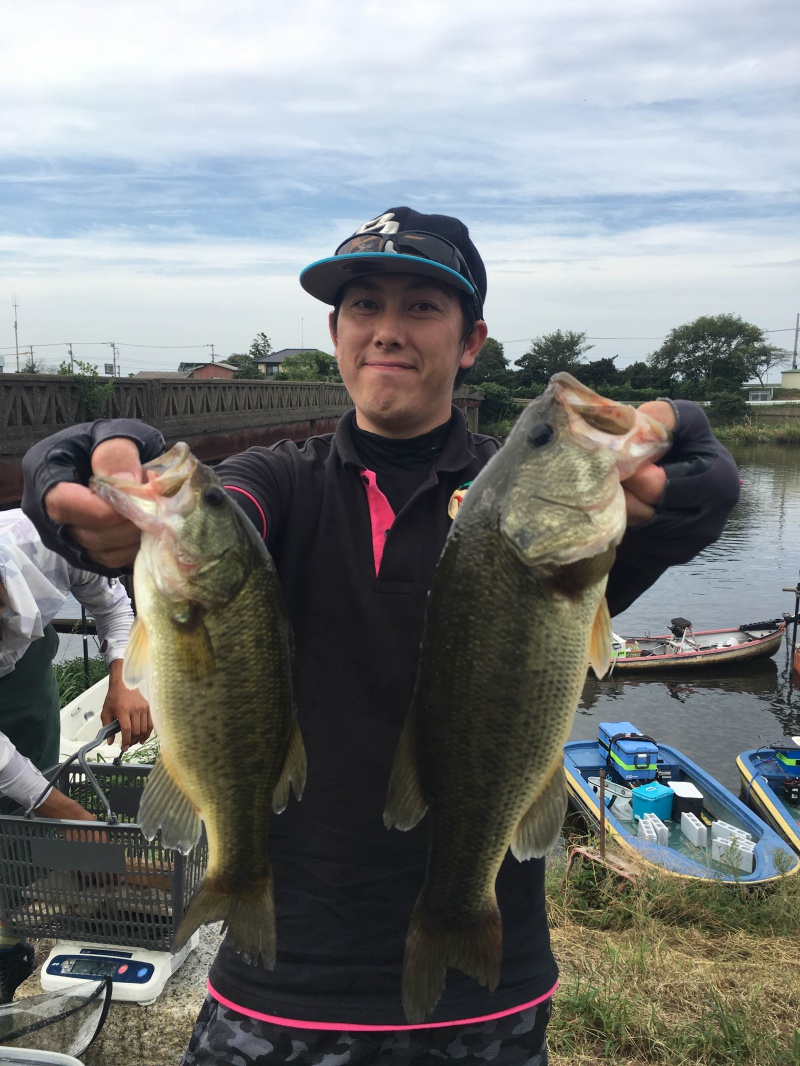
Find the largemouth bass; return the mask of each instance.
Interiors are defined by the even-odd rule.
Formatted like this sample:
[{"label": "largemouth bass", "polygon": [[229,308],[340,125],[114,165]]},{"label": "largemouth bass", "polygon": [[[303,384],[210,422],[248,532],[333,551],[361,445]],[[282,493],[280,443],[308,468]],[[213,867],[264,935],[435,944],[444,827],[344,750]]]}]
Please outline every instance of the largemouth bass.
[{"label": "largemouth bass", "polygon": [[199,840],[204,822],[210,851],[207,872],[175,936],[174,950],[178,950],[201,924],[223,920],[236,948],[272,968],[276,956],[272,876],[267,850],[270,817],[288,804],[290,784],[299,800],[305,783],[306,759],[292,696],[290,630],[280,585],[271,559],[260,537],[208,467],[201,465],[182,442],[146,466],[147,484],[95,476],[90,487],[143,531],[133,572],[137,615],[124,659],[123,676],[128,687],[140,687],[148,700],[162,749],[142,795],[137,821],[149,840],[161,829],[162,845],[186,852]]},{"label": "largemouth bass", "polygon": [[504,445],[472,483],[458,511],[439,562],[428,601],[415,695],[396,752],[384,818],[386,825],[409,830],[429,811],[429,847],[426,879],[410,921],[403,968],[403,1005],[410,1023],[423,1023],[440,999],[448,965],[495,989],[502,962],[502,924],[495,894],[495,879],[509,847],[518,860],[545,855],[562,829],[567,803],[562,755],[590,662],[600,676],[610,664],[611,623],[604,595],[609,570],[626,527],[626,509],[620,479],[667,451],[670,437],[664,427],[631,408],[602,398],[567,374],[557,374],[544,393],[523,411]]}]

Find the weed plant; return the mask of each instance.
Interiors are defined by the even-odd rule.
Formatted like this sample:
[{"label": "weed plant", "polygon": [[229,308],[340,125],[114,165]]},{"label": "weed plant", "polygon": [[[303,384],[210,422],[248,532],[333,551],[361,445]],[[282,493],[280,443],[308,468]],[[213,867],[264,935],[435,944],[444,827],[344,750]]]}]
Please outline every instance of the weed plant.
[{"label": "weed plant", "polygon": [[60,699],[60,708],[64,707],[89,687],[95,684],[108,673],[107,665],[103,657],[94,657],[89,659],[89,683],[87,687],[83,656],[54,664]]}]

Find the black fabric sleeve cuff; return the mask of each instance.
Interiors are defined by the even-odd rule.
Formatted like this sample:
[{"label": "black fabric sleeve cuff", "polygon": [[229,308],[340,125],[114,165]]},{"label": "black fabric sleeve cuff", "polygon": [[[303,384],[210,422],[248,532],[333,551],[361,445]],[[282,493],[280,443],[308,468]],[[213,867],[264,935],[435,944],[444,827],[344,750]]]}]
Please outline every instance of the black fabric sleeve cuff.
[{"label": "black fabric sleeve cuff", "polygon": [[734,460],[725,447],[715,438],[703,409],[692,401],[671,401],[676,413],[677,423],[672,447],[660,462],[667,475],[665,489],[650,522],[627,531],[618,549],[617,560],[609,578],[608,597],[612,615],[625,609],[670,566],[687,562],[720,537],[732,510],[739,498],[740,480]]},{"label": "black fabric sleeve cuff", "polygon": [[121,437],[132,440],[137,446],[143,463],[158,457],[166,450],[165,437],[156,429],[136,419],[104,419],[71,426],[42,440],[28,450],[22,461],[24,484],[23,489],[22,510],[32,521],[46,546],[59,553],[76,567],[109,576],[117,576],[125,571],[108,569],[90,559],[85,550],[70,537],[65,526],[50,519],[44,507],[44,499],[48,491],[61,481],[87,485],[92,474],[91,459],[94,449],[105,440]]}]

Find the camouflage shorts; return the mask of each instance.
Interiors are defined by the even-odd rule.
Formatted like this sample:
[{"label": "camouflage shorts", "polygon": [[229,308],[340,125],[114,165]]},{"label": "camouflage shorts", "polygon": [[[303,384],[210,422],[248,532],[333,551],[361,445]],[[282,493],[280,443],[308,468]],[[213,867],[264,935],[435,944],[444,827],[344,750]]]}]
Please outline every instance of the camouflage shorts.
[{"label": "camouflage shorts", "polygon": [[290,1062],[293,1066],[423,1066],[438,1062],[457,1062],[463,1066],[547,1066],[546,1028],[550,1015],[550,1001],[488,1022],[423,1029],[367,1032],[358,1031],[314,1030],[282,1026],[250,1018],[223,1006],[207,995],[181,1066],[273,1066]]}]

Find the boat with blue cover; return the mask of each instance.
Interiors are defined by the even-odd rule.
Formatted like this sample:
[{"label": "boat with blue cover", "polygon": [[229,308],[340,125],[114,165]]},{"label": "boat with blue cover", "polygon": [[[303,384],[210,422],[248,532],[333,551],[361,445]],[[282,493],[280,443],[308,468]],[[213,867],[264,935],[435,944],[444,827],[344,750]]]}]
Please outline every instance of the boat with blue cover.
[{"label": "boat with blue cover", "polygon": [[737,759],[745,801],[751,807],[800,854],[800,736],[787,737],[765,743],[761,747],[743,752]]},{"label": "boat with blue cover", "polygon": [[563,751],[569,802],[591,823],[599,825],[601,819],[600,792],[602,787],[605,835],[623,854],[677,876],[749,885],[763,884],[799,872],[800,858],[760,816],[682,752],[642,734],[630,723],[600,723],[598,740],[569,741]]}]

